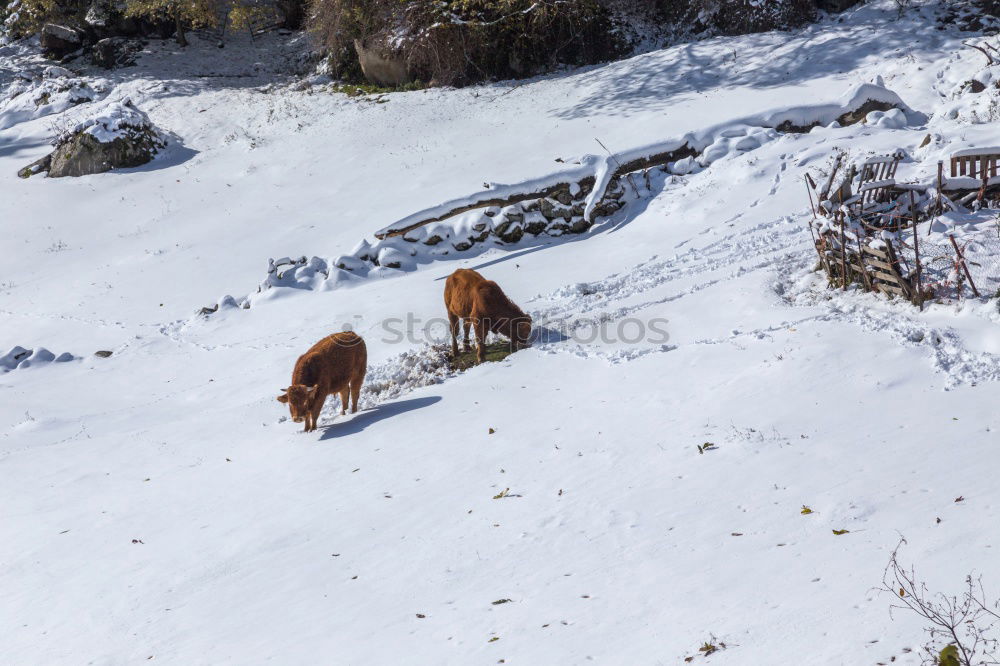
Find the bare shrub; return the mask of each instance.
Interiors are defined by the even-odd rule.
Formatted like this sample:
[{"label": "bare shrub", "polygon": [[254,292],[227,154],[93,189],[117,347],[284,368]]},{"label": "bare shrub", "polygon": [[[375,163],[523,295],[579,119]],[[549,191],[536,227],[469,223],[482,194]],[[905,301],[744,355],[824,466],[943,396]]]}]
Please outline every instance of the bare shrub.
[{"label": "bare shrub", "polygon": [[755,0],[689,0],[695,22],[705,28],[727,34],[743,34],[796,27],[814,19],[816,15],[816,0],[774,0],[770,2],[759,2]]},{"label": "bare shrub", "polygon": [[983,666],[1000,664],[995,655],[999,640],[993,637],[993,629],[1000,616],[994,609],[998,605],[988,601],[982,585],[981,577],[966,576],[964,588],[960,595],[949,595],[939,592],[931,592],[923,581],[919,580],[913,567],[906,568],[898,560],[899,548],[907,542],[902,538],[891,554],[879,590],[894,597],[891,609],[901,609],[913,612],[924,619],[929,640],[924,647],[923,663],[929,665]]}]

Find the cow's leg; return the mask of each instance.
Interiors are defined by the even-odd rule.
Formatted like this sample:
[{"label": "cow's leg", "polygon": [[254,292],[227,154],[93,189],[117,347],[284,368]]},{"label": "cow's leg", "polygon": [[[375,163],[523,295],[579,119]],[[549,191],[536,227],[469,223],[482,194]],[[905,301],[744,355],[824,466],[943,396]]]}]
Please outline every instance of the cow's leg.
[{"label": "cow's leg", "polygon": [[464,350],[467,351],[471,348],[470,343],[470,328],[472,323],[467,317],[463,322],[463,327],[464,337],[463,342]]},{"label": "cow's leg", "polygon": [[312,425],[311,430],[315,430],[317,427],[319,418],[325,399],[317,399],[314,403],[312,411]]},{"label": "cow's leg", "polygon": [[345,385],[345,387],[340,391],[341,409],[340,415],[345,415],[347,409],[350,391],[349,385]]},{"label": "cow's leg", "polygon": [[448,312],[452,350],[453,356],[457,357],[459,352],[458,353],[457,339],[459,327],[459,317],[452,313]]},{"label": "cow's leg", "polygon": [[474,322],[475,333],[477,344],[477,362],[482,363],[484,360],[487,333],[487,322],[481,318],[477,318]]},{"label": "cow's leg", "polygon": [[351,412],[352,414],[357,412],[359,395],[360,395],[361,382],[360,380],[352,381],[350,386],[351,408]]},{"label": "cow's leg", "polygon": [[363,363],[361,366],[350,380],[351,397],[352,405],[351,412],[356,414],[357,410],[359,397],[361,388],[363,384],[367,368]]}]

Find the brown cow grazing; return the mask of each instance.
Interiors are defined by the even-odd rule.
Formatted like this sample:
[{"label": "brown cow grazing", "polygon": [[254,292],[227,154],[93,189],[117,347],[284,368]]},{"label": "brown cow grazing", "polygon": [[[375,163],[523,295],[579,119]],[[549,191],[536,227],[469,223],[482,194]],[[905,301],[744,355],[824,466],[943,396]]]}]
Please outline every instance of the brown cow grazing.
[{"label": "brown cow grazing", "polygon": [[289,404],[292,420],[297,423],[305,422],[304,432],[315,430],[322,407],[328,395],[341,394],[341,415],[345,414],[349,396],[352,404],[351,412],[356,413],[360,390],[366,373],[367,353],[363,338],[352,332],[343,332],[330,335],[317,343],[298,359],[293,371],[292,384],[277,397],[277,401]]},{"label": "brown cow grazing", "polygon": [[481,363],[484,359],[486,337],[489,331],[509,337],[511,351],[528,345],[531,332],[531,318],[509,299],[495,282],[487,280],[474,270],[458,269],[447,278],[445,288],[445,301],[449,319],[453,355],[458,356],[457,338],[460,320],[463,320],[465,350],[470,347],[469,335],[470,324],[474,326],[477,343],[477,361]]}]

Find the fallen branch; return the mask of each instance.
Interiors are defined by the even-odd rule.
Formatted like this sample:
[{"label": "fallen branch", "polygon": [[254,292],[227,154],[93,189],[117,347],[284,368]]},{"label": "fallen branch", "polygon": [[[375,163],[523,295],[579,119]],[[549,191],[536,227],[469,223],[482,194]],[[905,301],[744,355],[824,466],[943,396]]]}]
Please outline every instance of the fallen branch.
[{"label": "fallen branch", "polygon": [[989,67],[995,64],[995,62],[993,58],[988,51],[981,47],[976,45],[963,42],[963,45],[977,50],[983,54],[987,58]]}]

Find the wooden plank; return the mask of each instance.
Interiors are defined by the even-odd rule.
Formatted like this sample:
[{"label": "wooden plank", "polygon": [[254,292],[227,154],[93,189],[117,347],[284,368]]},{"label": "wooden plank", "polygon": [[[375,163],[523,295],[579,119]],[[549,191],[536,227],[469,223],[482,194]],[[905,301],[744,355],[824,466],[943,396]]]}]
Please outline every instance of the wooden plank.
[{"label": "wooden plank", "polygon": [[881,273],[886,275],[893,279],[899,278],[899,273],[890,266],[881,262],[869,261],[867,264],[870,270],[876,273]]},{"label": "wooden plank", "polygon": [[886,155],[873,157],[866,160],[863,164],[867,166],[870,165],[875,165],[883,163],[890,162],[894,161],[898,159],[897,155],[893,154],[894,155]]},{"label": "wooden plank", "polygon": [[899,270],[890,262],[883,261],[878,259],[866,259],[866,265],[873,270],[876,270],[886,272],[894,276],[899,275]]},{"label": "wooden plank", "polygon": [[905,290],[907,289],[907,285],[902,282],[897,276],[891,276],[880,274],[875,274],[875,279],[876,283],[885,284],[890,284],[898,288]]},{"label": "wooden plank", "polygon": [[867,264],[871,267],[881,269],[887,272],[891,275],[896,275],[897,272],[890,263],[876,259],[868,260]]},{"label": "wooden plank", "polygon": [[879,247],[874,247],[870,245],[866,245],[862,247],[864,248],[865,253],[887,258],[886,250]]},{"label": "wooden plank", "polygon": [[884,293],[896,295],[903,297],[907,297],[906,293],[902,289],[897,286],[889,284],[883,283],[876,283],[876,288]]},{"label": "wooden plank", "polygon": [[889,257],[884,251],[867,246],[863,248],[864,253],[887,262],[889,261]]},{"label": "wooden plank", "polygon": [[880,267],[872,267],[873,276],[877,279],[886,280],[888,281],[897,282],[903,281],[903,278],[897,272],[891,271],[887,271]]},{"label": "wooden plank", "polygon": [[876,285],[884,284],[888,284],[893,286],[898,289],[903,289],[897,281],[893,278],[881,275],[875,275],[873,278],[873,283]]}]

